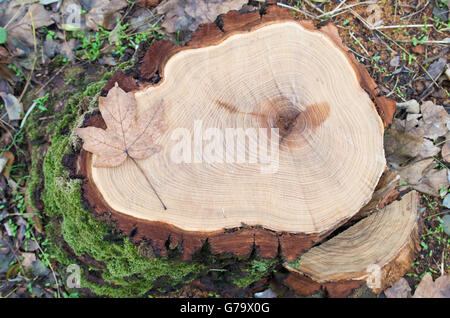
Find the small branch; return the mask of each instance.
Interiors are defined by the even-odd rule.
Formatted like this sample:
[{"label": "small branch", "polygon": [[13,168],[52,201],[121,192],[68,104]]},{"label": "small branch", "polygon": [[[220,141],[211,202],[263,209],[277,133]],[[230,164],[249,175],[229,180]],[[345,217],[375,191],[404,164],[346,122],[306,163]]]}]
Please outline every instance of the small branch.
[{"label": "small branch", "polygon": [[[450,44],[450,40],[432,40],[428,41],[421,41],[421,44],[426,45],[432,45],[437,44],[435,45],[446,44]],[[396,40],[397,42],[402,43],[411,43],[411,40]]]},{"label": "small branch", "polygon": [[290,9],[303,14],[310,18],[315,19],[316,19],[316,17],[307,12],[297,8],[281,3],[277,3],[278,6],[281,7]]},{"label": "small branch", "polygon": [[317,18],[321,18],[327,16],[328,16],[331,18],[335,17],[344,13],[351,9],[353,7],[364,5],[376,4],[378,2],[376,1],[368,1],[364,2],[356,3],[349,5],[345,5],[339,9],[337,8],[329,12],[325,12],[325,13],[318,16],[317,17]]},{"label": "small branch", "polygon": [[34,231],[30,231],[33,238],[33,239],[37,245],[39,250],[40,251],[47,262],[52,273],[53,278],[54,278],[57,290],[57,294],[58,298],[61,298],[60,287],[57,279],[56,274],[50,261],[47,257],[45,253],[41,247],[36,237],[33,232]]},{"label": "small branch", "polygon": [[391,25],[375,27],[372,28],[376,30],[385,29],[389,29],[406,28],[419,28],[431,26],[428,24],[429,25],[423,24],[411,24],[409,25]]},{"label": "small branch", "polygon": [[353,33],[353,32],[348,33],[350,34],[351,38],[355,40],[356,43],[357,41],[357,43],[363,50],[367,56],[371,56],[370,55],[366,48],[362,45],[361,41],[358,40]]},{"label": "small branch", "polygon": [[327,13],[325,13],[325,15],[328,14],[332,16],[332,15],[340,9],[342,5],[344,5],[347,0],[342,0],[344,1],[341,1],[337,7],[331,11]]},{"label": "small branch", "polygon": [[312,4],[310,0],[305,0],[306,3],[311,7],[317,11],[322,14],[326,13],[325,12],[317,6],[313,4]]},{"label": "small branch", "polygon": [[154,193],[161,203],[164,210],[167,210],[167,208],[155,189],[152,184],[142,167],[139,165],[135,159],[128,155],[128,156],[133,162],[145,178],[147,182],[150,186]]}]

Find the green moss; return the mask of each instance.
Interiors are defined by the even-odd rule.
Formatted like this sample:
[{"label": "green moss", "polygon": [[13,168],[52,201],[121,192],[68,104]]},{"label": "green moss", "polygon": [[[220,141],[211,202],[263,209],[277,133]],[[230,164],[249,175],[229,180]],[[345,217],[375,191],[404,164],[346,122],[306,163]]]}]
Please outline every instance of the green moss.
[{"label": "green moss", "polygon": [[277,260],[261,259],[263,260],[253,259],[250,263],[250,267],[245,269],[246,275],[234,280],[234,284],[240,287],[246,287],[258,281],[264,277],[267,276],[268,272],[271,272],[276,264],[277,264]]},{"label": "green moss", "polygon": [[[112,229],[108,226],[95,220],[90,213],[83,207],[81,195],[80,180],[69,179],[68,170],[62,164],[64,155],[71,152],[74,146],[71,134],[64,135],[63,131],[71,131],[77,121],[77,110],[75,106],[88,97],[90,103],[95,100],[106,81],[106,79],[88,85],[83,94],[74,96],[68,103],[64,114],[55,129],[55,134],[51,137],[52,146],[48,150],[43,163],[43,172],[45,179],[45,187],[42,197],[45,204],[45,214],[54,219],[62,219],[60,234],[77,256],[87,255],[106,264],[106,268],[102,270],[102,278],[108,284],[100,285],[90,282],[85,276],[82,280],[82,287],[87,287],[97,293],[116,297],[123,296],[142,296],[153,287],[153,283],[160,277],[165,276],[168,284],[176,285],[182,282],[186,283],[186,276],[198,273],[202,266],[193,262],[172,261],[165,258],[146,259],[139,255],[137,249],[126,237],[122,237],[123,244],[114,244],[107,242],[104,238],[111,233]],[[60,248],[56,251],[66,264],[70,261]]]},{"label": "green moss", "polygon": [[[38,113],[30,117],[30,122],[27,127],[27,134],[30,140],[37,140],[47,135],[51,134],[51,147],[47,150],[43,161],[39,144],[33,146],[31,177],[27,186],[28,202],[37,210],[34,193],[40,193],[45,206],[44,211],[46,227],[45,232],[50,241],[51,253],[60,266],[59,274],[64,274],[66,265],[79,264],[82,270],[81,287],[85,287],[97,294],[115,297],[128,297],[145,296],[150,290],[170,291],[187,284],[194,279],[202,275],[208,275],[209,261],[203,256],[195,261],[183,261],[171,256],[177,253],[168,253],[169,257],[155,258],[143,257],[136,246],[127,237],[117,234],[118,239],[112,243],[104,238],[115,232],[111,227],[95,219],[90,211],[84,208],[81,195],[81,180],[69,178],[69,171],[63,164],[64,155],[72,154],[79,147],[78,140],[72,133],[72,129],[78,125],[84,112],[96,109],[98,97],[106,82],[114,72],[105,73],[101,80],[88,84],[83,92],[74,93],[67,102],[63,111],[55,120],[46,127],[38,123]],[[230,262],[237,264],[237,273],[244,273],[245,277],[236,279],[235,283],[240,287],[245,287],[270,273],[271,267],[276,260],[248,261],[237,258],[216,256],[207,258],[216,260],[215,268],[228,266]],[[122,69],[131,66],[131,61],[118,67]]]},{"label": "green moss", "polygon": [[82,66],[74,66],[76,67],[72,67],[65,73],[64,80],[65,78],[65,83],[73,85],[77,87],[81,87],[84,85],[85,77],[84,75],[85,71]]}]

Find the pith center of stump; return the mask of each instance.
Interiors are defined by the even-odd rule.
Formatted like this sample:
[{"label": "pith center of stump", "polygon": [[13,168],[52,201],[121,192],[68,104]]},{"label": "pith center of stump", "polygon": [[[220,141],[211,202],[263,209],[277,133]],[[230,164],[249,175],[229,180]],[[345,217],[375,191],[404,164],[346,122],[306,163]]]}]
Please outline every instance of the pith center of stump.
[{"label": "pith center of stump", "polygon": [[[290,135],[292,131],[296,128],[300,128],[304,123],[303,122],[300,117],[301,113],[298,109],[288,109],[276,115],[275,120],[273,128],[279,128],[279,133],[281,140]],[[304,129],[304,124],[303,126]]]}]

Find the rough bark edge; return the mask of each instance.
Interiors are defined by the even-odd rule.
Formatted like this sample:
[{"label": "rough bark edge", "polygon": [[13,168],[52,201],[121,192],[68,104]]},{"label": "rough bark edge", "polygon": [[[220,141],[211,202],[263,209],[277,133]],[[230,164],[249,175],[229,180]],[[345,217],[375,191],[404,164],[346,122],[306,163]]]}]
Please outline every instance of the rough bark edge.
[{"label": "rough bark edge", "polygon": [[[367,281],[356,278],[366,276],[367,272],[354,273],[350,273],[348,278],[343,278],[338,280],[328,281],[320,281],[296,269],[295,267],[285,263],[284,266],[290,273],[283,283],[299,295],[310,295],[324,289],[330,297],[337,298],[348,297],[356,290],[364,286],[374,293],[378,295],[387,288],[393,285],[397,280],[405,275],[410,269],[410,264],[415,260],[420,249],[420,242],[421,224],[417,206],[415,225],[411,232],[407,241],[400,249],[394,258],[381,268],[381,287],[375,287],[371,286],[365,282]],[[419,203],[418,197],[416,202]]]},{"label": "rough bark edge", "polygon": [[[162,222],[155,222],[138,219],[115,211],[105,202],[94,183],[90,182],[91,178],[89,166],[90,155],[82,150],[77,161],[77,174],[84,177],[83,189],[84,197],[96,215],[109,217],[116,226],[117,230],[125,235],[129,236],[134,243],[138,243],[143,240],[150,242],[156,255],[165,256],[165,245],[181,247],[183,259],[188,260],[207,241],[210,245],[213,253],[231,253],[238,256],[249,255],[255,248],[261,258],[275,258],[281,254],[288,262],[292,262],[300,255],[315,244],[321,241],[337,227],[345,223],[347,219],[342,221],[327,232],[310,235],[300,233],[294,234],[283,232],[277,232],[257,226],[244,226],[231,229],[211,232],[189,232]],[[173,55],[183,50],[203,47],[218,44],[235,34],[250,32],[267,25],[284,21],[295,21],[306,29],[325,34],[346,56],[353,68],[362,88],[366,91],[374,102],[377,110],[385,126],[391,123],[395,107],[395,102],[378,96],[379,89],[365,68],[357,62],[353,56],[343,45],[335,26],[330,24],[317,30],[312,21],[303,21],[295,20],[288,10],[273,6],[269,6],[263,16],[258,12],[241,13],[237,11],[232,11],[222,16],[217,23],[204,24],[194,33],[190,41],[184,47],[176,46],[171,41],[161,40],[152,42],[142,59],[139,66],[140,76],[143,80],[150,80],[164,77],[164,66]],[[135,81],[132,76],[121,73],[113,76],[105,86],[103,93],[112,87],[116,81],[126,91],[135,91],[147,85]],[[103,120],[95,118],[88,118],[82,126],[95,126],[104,128]]]},{"label": "rough bark edge", "polygon": [[298,273],[291,273],[283,280],[283,284],[295,293],[295,295],[302,296],[307,296],[311,295],[316,294],[322,291],[329,297],[334,298],[342,298],[350,296],[354,291],[360,288],[364,285],[364,281],[352,280],[337,283],[333,282],[325,283],[320,283],[315,281],[308,277]]},{"label": "rough bark edge", "polygon": [[398,198],[400,194],[397,189],[400,177],[396,171],[386,168],[381,177],[376,187],[371,199],[357,214],[353,216],[349,222],[355,222],[367,216],[391,203]]}]

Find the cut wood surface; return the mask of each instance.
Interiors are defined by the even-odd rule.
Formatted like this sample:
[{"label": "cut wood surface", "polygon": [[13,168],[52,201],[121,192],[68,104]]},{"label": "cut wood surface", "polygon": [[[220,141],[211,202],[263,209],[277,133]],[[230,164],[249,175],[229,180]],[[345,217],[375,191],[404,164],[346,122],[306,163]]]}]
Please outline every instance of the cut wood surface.
[{"label": "cut wood surface", "polygon": [[[165,77],[159,85],[136,93],[138,116],[159,103],[163,103],[164,117],[168,128],[159,141],[165,147],[161,152],[140,163],[153,182],[169,210],[164,210],[149,188],[144,177],[131,161],[117,168],[92,168],[92,174],[95,182],[106,201],[113,209],[138,218],[169,223],[188,231],[210,231],[239,226],[243,223],[250,225],[260,225],[271,230],[298,233],[321,233],[357,212],[371,195],[385,165],[382,137],[383,133],[382,123],[370,98],[361,88],[353,70],[344,55],[323,34],[306,30],[295,22],[285,22],[266,26],[250,33],[233,36],[216,46],[179,52],[170,59],[165,67]],[[264,173],[264,165],[260,163],[206,163],[205,152],[202,163],[176,163],[171,158],[171,152],[180,140],[171,140],[176,128],[186,128],[194,137],[194,121],[203,121],[203,128],[213,127],[225,132],[225,128],[280,128],[280,152],[278,173]],[[246,156],[256,155],[246,142]]]},{"label": "cut wood surface", "polygon": [[[256,245],[263,257],[275,257],[280,245],[285,258],[291,260],[356,214],[369,201],[385,167],[383,140],[384,126],[389,123],[395,107],[392,102],[379,96],[376,85],[366,72],[342,46],[335,27],[330,25],[317,31],[310,22],[294,21],[285,10],[273,7],[261,19],[259,15],[231,12],[224,16],[222,30],[213,24],[201,27],[187,46],[181,48],[164,41],[154,42],[143,59],[140,71],[147,78],[159,73],[162,77],[160,83],[135,90],[137,119],[148,110],[162,104],[164,121],[167,127],[158,141],[163,150],[138,162],[143,171],[130,159],[115,168],[93,167],[91,153],[82,152],[79,158],[78,173],[85,175],[84,196],[97,214],[109,212],[119,229],[138,239],[149,238],[157,251],[162,249],[167,240],[182,243],[185,259],[208,239],[213,251],[246,254]],[[249,138],[245,144],[246,163],[226,162],[225,154],[231,149],[224,147],[223,162],[207,163],[208,155],[203,151],[202,163],[175,163],[170,154],[180,139],[174,138],[176,130],[183,127],[193,136],[196,121],[202,121],[203,131],[210,126],[224,132],[228,128],[278,128],[279,158],[277,170],[267,173],[268,164],[248,162],[249,156],[257,154],[260,149],[249,147]],[[86,118],[85,124],[105,128],[102,118]],[[151,181],[167,209],[163,207],[146,179]],[[266,141],[270,145],[270,129]],[[192,160],[195,155],[192,142]]]},{"label": "cut wood surface", "polygon": [[[412,191],[404,196],[400,201],[396,201],[377,212],[360,221],[353,226],[318,246],[311,249],[302,255],[297,265],[284,265],[291,271],[298,275],[297,279],[306,281],[310,279],[310,284],[296,284],[299,293],[311,294],[311,286],[332,286],[332,289],[349,292],[345,287],[346,285],[355,288],[355,282],[368,282],[368,287],[378,293],[394,283],[408,271],[411,263],[416,258],[419,247],[418,210],[419,200],[417,191]],[[309,285],[308,290],[301,290]],[[338,292],[335,296],[343,296]],[[338,284],[342,286],[337,289]]]},{"label": "cut wood surface", "polygon": [[382,208],[386,205],[397,199],[399,192],[397,188],[399,184],[400,177],[396,171],[390,169],[386,169],[379,181],[370,201],[352,218],[353,221],[358,220],[369,215],[374,212]]}]

